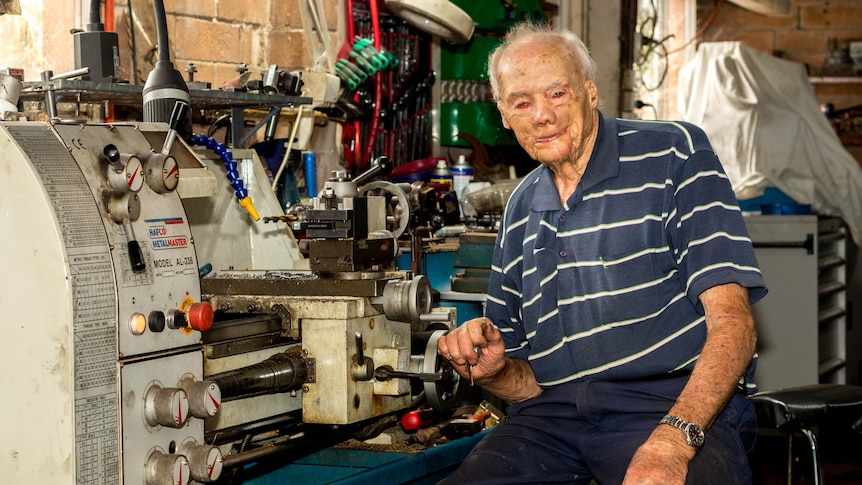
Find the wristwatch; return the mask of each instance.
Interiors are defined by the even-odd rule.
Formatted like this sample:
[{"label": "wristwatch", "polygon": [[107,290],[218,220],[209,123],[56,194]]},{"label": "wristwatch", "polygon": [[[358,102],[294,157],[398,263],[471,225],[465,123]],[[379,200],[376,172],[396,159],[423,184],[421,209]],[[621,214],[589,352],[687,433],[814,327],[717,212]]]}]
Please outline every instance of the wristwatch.
[{"label": "wristwatch", "polygon": [[698,451],[701,449],[705,441],[705,435],[702,429],[698,425],[681,419],[675,416],[667,415],[661,419],[659,424],[666,424],[682,430],[684,433],[686,438],[687,444],[693,447]]}]

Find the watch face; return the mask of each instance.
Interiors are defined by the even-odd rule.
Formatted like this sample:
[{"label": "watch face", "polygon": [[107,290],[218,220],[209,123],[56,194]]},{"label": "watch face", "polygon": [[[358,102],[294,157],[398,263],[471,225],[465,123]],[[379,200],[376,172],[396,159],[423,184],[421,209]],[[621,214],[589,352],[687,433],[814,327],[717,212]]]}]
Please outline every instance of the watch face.
[{"label": "watch face", "polygon": [[704,443],[704,434],[701,429],[697,425],[689,424],[686,430],[688,441],[691,446],[697,447],[701,447]]}]

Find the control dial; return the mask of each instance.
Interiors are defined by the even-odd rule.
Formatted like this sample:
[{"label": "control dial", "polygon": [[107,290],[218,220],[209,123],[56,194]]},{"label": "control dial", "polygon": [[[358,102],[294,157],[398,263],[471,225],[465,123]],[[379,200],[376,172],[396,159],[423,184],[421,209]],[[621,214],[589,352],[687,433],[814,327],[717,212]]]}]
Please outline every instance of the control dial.
[{"label": "control dial", "polygon": [[154,383],[146,392],[145,397],[144,411],[146,421],[149,425],[154,427],[159,425],[174,428],[181,428],[185,423],[189,415],[189,402],[187,394],[183,389],[177,388],[164,388]]},{"label": "control dial", "polygon": [[144,176],[142,160],[135,155],[125,154],[121,154],[115,145],[110,144],[103,147],[103,152],[99,157],[104,164],[105,175],[112,191],[117,192],[137,192],[142,188],[144,181]]},{"label": "control dial", "polygon": [[192,477],[190,469],[189,462],[186,457],[180,454],[166,454],[159,451],[153,451],[147,458],[145,464],[145,485],[188,485]]},{"label": "control dial", "polygon": [[145,166],[144,175],[148,186],[154,191],[161,194],[167,193],[176,189],[179,179],[179,170],[177,162],[173,156],[155,153],[148,156]]},{"label": "control dial", "polygon": [[192,479],[201,483],[208,483],[217,481],[221,476],[223,465],[223,457],[219,448],[211,445],[198,445],[193,440],[185,443],[179,450],[188,460]]},{"label": "control dial", "polygon": [[137,192],[142,188],[144,181],[143,165],[141,161],[137,156],[131,155],[120,155],[120,162],[123,167],[120,171],[108,169],[108,177],[112,190],[119,192]]},{"label": "control dial", "polygon": [[106,200],[106,208],[113,221],[118,224],[123,224],[125,220],[133,222],[137,220],[140,216],[141,210],[141,201],[137,194],[131,193],[111,193]]},{"label": "control dial", "polygon": [[190,412],[192,416],[199,418],[208,418],[216,415],[220,409],[221,403],[221,391],[218,385],[212,381],[197,381],[192,378],[187,378],[182,380],[181,385],[182,389],[187,393],[190,404]]}]

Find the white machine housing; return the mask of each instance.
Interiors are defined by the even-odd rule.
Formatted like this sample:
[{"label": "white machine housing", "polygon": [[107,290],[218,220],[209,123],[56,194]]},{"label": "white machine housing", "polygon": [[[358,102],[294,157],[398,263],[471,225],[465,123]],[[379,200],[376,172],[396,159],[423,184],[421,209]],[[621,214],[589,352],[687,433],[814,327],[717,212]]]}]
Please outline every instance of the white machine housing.
[{"label": "white machine housing", "polygon": [[[180,454],[184,446],[203,446],[203,419],[188,415],[188,394],[181,389],[183,380],[202,382],[203,368],[199,332],[183,325],[190,306],[201,301],[198,267],[191,231],[176,190],[154,189],[133,179],[144,174],[127,161],[156,152],[148,136],[163,141],[168,127],[160,124],[126,124],[106,125],[18,122],[0,124],[0,229],[4,233],[0,261],[5,275],[0,293],[3,338],[0,342],[0,387],[6,396],[0,408],[1,455],[0,483],[144,484],[169,480],[182,484],[190,483],[189,468],[218,470],[222,459],[217,450],[203,450],[213,463],[192,463],[200,453]],[[108,175],[103,150],[110,145],[116,147],[129,170],[128,187],[119,187]],[[171,152],[180,168],[198,172],[203,168],[185,144],[178,140]],[[179,405],[173,427],[152,420],[156,413],[170,417],[174,409],[158,409],[166,399],[153,400],[153,389],[168,389],[162,396]],[[129,242],[135,236],[141,248],[144,269],[132,267]],[[130,210],[119,224],[109,211],[120,209],[108,202],[120,198]],[[201,182],[189,192],[211,185],[205,171],[190,177]]]}]

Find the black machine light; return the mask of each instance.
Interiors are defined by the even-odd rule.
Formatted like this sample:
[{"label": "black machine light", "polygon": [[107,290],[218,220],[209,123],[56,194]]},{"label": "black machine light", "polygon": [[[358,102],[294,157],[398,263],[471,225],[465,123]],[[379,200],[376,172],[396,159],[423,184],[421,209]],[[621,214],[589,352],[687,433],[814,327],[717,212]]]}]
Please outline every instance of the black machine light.
[{"label": "black machine light", "polygon": [[104,25],[101,20],[100,8],[101,0],[90,0],[90,10],[88,22],[84,31],[73,32],[74,46],[74,63],[76,70],[82,68],[89,68],[89,73],[83,76],[81,80],[97,82],[114,82],[119,80],[120,65],[119,60],[118,33],[104,31]]},{"label": "black machine light", "polygon": [[[170,53],[164,2],[160,0],[153,0],[153,6],[157,27],[158,49],[158,59],[154,68],[147,77],[143,91],[143,120],[149,122],[171,122],[171,115],[178,101],[189,105],[191,100],[188,88],[182,75],[174,66],[170,58]],[[190,140],[192,133],[192,123],[191,116],[186,116],[177,129],[178,135],[185,140]]]}]

